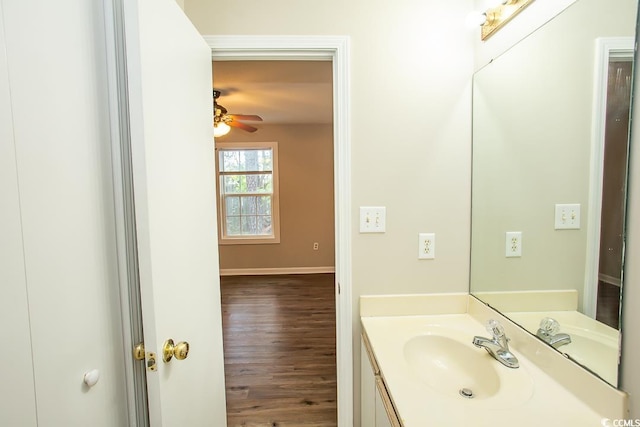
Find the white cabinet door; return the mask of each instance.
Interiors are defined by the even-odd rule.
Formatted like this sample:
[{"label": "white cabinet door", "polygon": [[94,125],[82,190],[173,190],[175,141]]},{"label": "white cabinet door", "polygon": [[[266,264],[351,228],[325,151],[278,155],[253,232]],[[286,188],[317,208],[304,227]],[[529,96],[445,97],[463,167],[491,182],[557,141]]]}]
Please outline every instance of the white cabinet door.
[{"label": "white cabinet door", "polygon": [[375,427],[376,405],[376,382],[375,375],[368,356],[366,347],[363,340],[361,338],[361,423],[361,427]]},{"label": "white cabinet door", "polygon": [[378,383],[382,380],[378,377],[376,381],[375,406],[375,427],[393,427],[386,410],[384,402],[385,397],[381,393],[380,388],[385,386]]},{"label": "white cabinet door", "polygon": [[[125,16],[132,141],[132,158],[145,349],[159,354],[157,372],[147,371],[150,417],[152,426],[226,426],[226,416],[216,217],[214,154],[212,123],[211,51],[174,0],[138,0],[125,2]],[[163,344],[168,339],[189,342],[190,350],[186,359],[164,363],[161,356]]]}]

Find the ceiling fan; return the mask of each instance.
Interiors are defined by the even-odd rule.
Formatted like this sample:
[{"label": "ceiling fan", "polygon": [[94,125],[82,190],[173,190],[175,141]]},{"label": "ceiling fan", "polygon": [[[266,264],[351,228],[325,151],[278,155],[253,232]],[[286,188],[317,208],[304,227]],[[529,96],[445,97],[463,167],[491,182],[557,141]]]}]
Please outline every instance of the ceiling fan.
[{"label": "ceiling fan", "polygon": [[235,127],[248,132],[254,132],[258,129],[242,122],[239,120],[250,121],[262,121],[261,117],[257,115],[233,114],[229,114],[226,108],[217,102],[217,101],[221,94],[219,90],[213,90],[214,104],[214,136],[221,136],[225,135],[230,131],[230,127]]}]

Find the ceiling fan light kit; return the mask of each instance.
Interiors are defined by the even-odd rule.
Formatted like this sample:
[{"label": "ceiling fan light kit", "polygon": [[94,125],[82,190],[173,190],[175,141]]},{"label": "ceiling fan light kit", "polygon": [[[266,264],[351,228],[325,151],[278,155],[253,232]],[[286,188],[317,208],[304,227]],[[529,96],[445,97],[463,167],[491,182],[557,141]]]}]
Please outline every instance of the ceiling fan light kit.
[{"label": "ceiling fan light kit", "polygon": [[214,137],[220,137],[225,135],[229,133],[230,129],[231,129],[230,126],[223,122],[215,122],[214,120]]},{"label": "ceiling fan light kit", "polygon": [[234,114],[230,114],[225,107],[218,103],[217,101],[221,94],[219,90],[213,89],[214,107],[214,137],[218,137],[226,135],[232,127],[238,128],[248,132],[254,132],[258,129],[254,127],[241,122],[239,120],[248,121],[262,121],[261,117],[256,115]]}]

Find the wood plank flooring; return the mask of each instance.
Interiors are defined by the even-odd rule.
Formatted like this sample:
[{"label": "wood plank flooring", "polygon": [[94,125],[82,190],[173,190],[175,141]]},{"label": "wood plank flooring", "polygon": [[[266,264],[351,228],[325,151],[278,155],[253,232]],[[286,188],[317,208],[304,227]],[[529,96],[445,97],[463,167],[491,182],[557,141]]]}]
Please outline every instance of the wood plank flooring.
[{"label": "wood plank flooring", "polygon": [[337,426],[336,352],[334,274],[272,276],[221,276],[221,286],[228,427],[326,427]]},{"label": "wood plank flooring", "polygon": [[620,291],[621,293],[621,287],[601,281],[599,281],[598,284],[597,297],[596,320],[606,324],[616,329],[619,329]]}]

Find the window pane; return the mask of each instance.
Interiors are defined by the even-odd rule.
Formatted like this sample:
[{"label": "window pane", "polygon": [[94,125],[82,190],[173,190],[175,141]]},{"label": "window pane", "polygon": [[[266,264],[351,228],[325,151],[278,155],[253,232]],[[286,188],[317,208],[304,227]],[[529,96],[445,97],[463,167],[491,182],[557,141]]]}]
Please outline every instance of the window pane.
[{"label": "window pane", "polygon": [[257,175],[226,175],[222,177],[222,182],[223,194],[233,193],[237,194],[246,193],[271,193],[273,190],[273,178],[271,174],[261,174]]},{"label": "window pane", "polygon": [[242,197],[241,204],[241,211],[242,215],[255,215],[256,213],[256,201],[257,197],[251,196],[252,197],[248,197],[244,196],[246,197]]},{"label": "window pane", "polygon": [[268,235],[272,234],[272,218],[269,214],[264,216],[258,216],[257,218],[258,222],[258,226],[261,230],[260,233],[264,235]]},{"label": "window pane", "polygon": [[240,197],[234,196],[226,196],[225,199],[226,215],[231,216],[236,216],[240,215]]},{"label": "window pane", "polygon": [[248,171],[256,172],[263,171],[273,171],[273,157],[271,149],[255,149],[233,150],[221,149],[219,152],[219,166],[221,172]]},{"label": "window pane", "polygon": [[254,216],[251,216],[247,217],[242,217],[242,234],[247,235],[254,235],[258,234],[257,232],[257,228],[256,217]]},{"label": "window pane", "polygon": [[222,179],[223,183],[222,187],[223,189],[223,193],[240,193],[243,185],[243,181],[244,175],[232,175],[230,176],[223,176]]},{"label": "window pane", "polygon": [[258,175],[246,175],[246,192],[257,193],[272,192],[272,175],[268,174],[262,174]]},{"label": "window pane", "polygon": [[271,214],[271,196],[259,196],[261,197],[257,197],[257,214],[263,215],[266,214]]},{"label": "window pane", "polygon": [[220,170],[224,172],[235,171],[240,171],[240,151],[224,150],[219,150],[219,164]]},{"label": "window pane", "polygon": [[227,217],[226,220],[226,234],[232,236],[236,236],[241,234],[240,219],[240,217]]},{"label": "window pane", "polygon": [[271,149],[251,149],[240,151],[240,171],[272,171],[272,153]]}]

